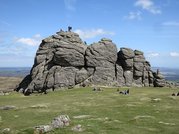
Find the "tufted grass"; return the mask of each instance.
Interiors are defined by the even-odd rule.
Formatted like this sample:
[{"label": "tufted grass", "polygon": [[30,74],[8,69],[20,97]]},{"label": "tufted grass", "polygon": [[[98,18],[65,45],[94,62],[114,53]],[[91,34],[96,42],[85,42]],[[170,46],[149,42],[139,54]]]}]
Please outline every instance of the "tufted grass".
[{"label": "tufted grass", "polygon": [[[179,130],[179,96],[172,97],[171,94],[179,91],[179,89],[159,88],[130,88],[130,95],[122,95],[116,92],[116,88],[104,88],[103,87],[104,91],[92,91],[92,88],[77,88],[79,89],[64,90],[60,91],[50,92],[46,95],[40,95],[34,94],[30,96],[23,96],[22,94],[14,92],[7,96],[0,96],[0,107],[10,105],[17,107],[12,110],[0,110],[0,134],[4,128],[10,128],[12,134],[33,134],[33,127],[35,126],[48,124],[55,117],[59,115],[69,115],[71,121],[70,126],[52,131],[48,134],[71,134],[75,133],[86,134],[135,134],[178,134]],[[81,123],[83,131],[81,132],[74,132],[70,129],[74,126]],[[124,90],[128,88],[120,88],[120,90]]]}]

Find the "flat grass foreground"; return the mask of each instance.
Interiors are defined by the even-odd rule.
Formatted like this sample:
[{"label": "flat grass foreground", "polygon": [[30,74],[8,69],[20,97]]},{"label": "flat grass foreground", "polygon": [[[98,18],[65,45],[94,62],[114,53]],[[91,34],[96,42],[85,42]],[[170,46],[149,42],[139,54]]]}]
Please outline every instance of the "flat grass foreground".
[{"label": "flat grass foreground", "polygon": [[[179,96],[170,96],[173,92],[177,93],[179,89],[161,88],[130,88],[130,95],[123,95],[118,93],[115,88],[103,88],[102,87],[103,91],[92,91],[92,88],[79,88],[77,89],[65,90],[50,92],[46,95],[42,95],[34,94],[30,96],[25,96],[20,93],[13,92],[9,95],[5,96],[0,96],[0,107],[7,106],[12,106],[16,108],[8,110],[0,110],[0,134],[6,128],[11,128],[9,133],[16,134],[34,134],[34,126],[49,124],[56,116],[61,115],[68,115],[71,121],[70,126],[53,130],[47,134],[71,134],[75,133],[86,134],[179,134]],[[71,128],[79,124],[82,126],[82,131],[80,132],[73,131]],[[120,91],[128,89],[126,88],[119,88]]]}]

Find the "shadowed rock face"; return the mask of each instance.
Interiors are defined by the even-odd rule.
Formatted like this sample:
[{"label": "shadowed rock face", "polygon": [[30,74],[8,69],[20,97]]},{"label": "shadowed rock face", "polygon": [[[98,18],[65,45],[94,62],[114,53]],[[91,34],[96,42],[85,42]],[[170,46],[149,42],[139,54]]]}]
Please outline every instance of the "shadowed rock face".
[{"label": "shadowed rock face", "polygon": [[165,81],[161,74],[157,75],[151,71],[149,62],[146,61],[142,51],[137,50],[133,51],[132,49],[128,48],[121,48],[119,52],[118,52],[115,44],[109,39],[103,38],[98,42],[90,45],[86,45],[79,37],[79,35],[73,32],[69,31],[67,32],[61,31],[56,33],[56,34],[44,39],[40,45],[35,57],[34,64],[29,75],[26,77],[24,79],[15,90],[18,91],[23,91],[23,93],[27,95],[35,91],[44,92],[48,89],[65,88],[71,88],[77,85],[80,86],[103,85],[108,86],[157,86],[161,87],[164,86]]}]

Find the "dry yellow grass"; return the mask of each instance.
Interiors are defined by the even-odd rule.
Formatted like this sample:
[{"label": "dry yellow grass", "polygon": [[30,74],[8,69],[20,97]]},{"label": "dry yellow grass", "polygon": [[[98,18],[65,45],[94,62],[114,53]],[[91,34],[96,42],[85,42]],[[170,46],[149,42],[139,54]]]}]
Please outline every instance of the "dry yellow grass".
[{"label": "dry yellow grass", "polygon": [[8,91],[12,90],[21,82],[22,78],[18,77],[0,77],[0,91]]}]

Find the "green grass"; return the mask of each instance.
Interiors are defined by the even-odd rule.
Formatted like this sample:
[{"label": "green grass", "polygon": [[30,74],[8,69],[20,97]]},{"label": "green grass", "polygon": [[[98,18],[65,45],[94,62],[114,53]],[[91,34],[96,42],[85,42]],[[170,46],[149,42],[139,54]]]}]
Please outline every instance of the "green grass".
[{"label": "green grass", "polygon": [[[38,95],[24,96],[19,93],[12,93],[8,96],[0,96],[0,107],[7,105],[12,105],[17,107],[17,109],[11,110],[0,110],[0,132],[5,128],[10,128],[12,133],[25,134],[33,134],[33,127],[38,125],[42,125],[49,124],[53,118],[59,115],[69,115],[71,121],[70,126],[63,128],[55,130],[49,134],[69,134],[73,133],[90,134],[157,134],[179,134],[179,96],[172,97],[171,93],[179,91],[175,89],[163,88],[130,88],[130,95],[122,95],[117,93],[116,89],[112,89],[106,88],[101,92],[97,92],[92,91],[92,88],[80,88],[78,89],[66,90],[62,91],[50,92],[46,95]],[[70,129],[74,126],[80,124],[84,130],[81,132],[74,132]],[[79,116],[81,115],[90,115],[85,118],[74,118],[74,116]],[[120,90],[125,90],[125,88],[121,88]]]}]

